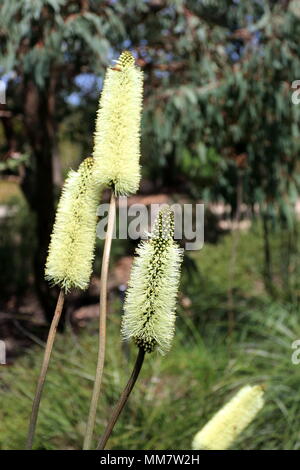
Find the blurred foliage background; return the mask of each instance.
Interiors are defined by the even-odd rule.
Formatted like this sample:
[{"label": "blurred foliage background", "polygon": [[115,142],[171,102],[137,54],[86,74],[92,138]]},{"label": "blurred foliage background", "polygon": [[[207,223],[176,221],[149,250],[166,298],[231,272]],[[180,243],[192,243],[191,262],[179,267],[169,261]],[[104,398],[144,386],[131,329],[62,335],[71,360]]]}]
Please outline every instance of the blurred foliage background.
[{"label": "blurred foliage background", "polygon": [[[142,130],[142,175],[141,196],[166,195],[172,200],[206,203],[205,246],[201,252],[186,254],[180,298],[180,337],[164,366],[166,395],[179,375],[194,383],[192,391],[183,385],[179,392],[179,408],[184,416],[177,426],[186,426],[186,439],[178,443],[178,432],[161,441],[149,440],[155,448],[167,448],[188,446],[192,434],[222,400],[224,393],[246,379],[271,381],[271,401],[257,436],[250,434],[242,448],[299,448],[299,430],[295,423],[300,404],[296,394],[299,384],[299,373],[290,360],[289,341],[299,338],[299,196],[300,104],[293,103],[293,82],[300,79],[300,6],[297,0],[190,0],[136,0],[2,0],[0,8],[0,78],[5,87],[6,103],[0,105],[0,319],[1,337],[10,338],[12,356],[46,334],[45,320],[51,319],[56,295],[43,280],[44,265],[58,197],[66,173],[92,152],[96,108],[106,67],[125,49],[131,50],[145,75],[144,104]],[[0,417],[6,424],[0,430],[4,448],[20,446],[30,406],[33,376],[26,385],[26,371],[36,359],[32,353],[6,373],[3,388],[7,413]],[[142,407],[142,382],[138,411],[132,425],[124,419],[112,445],[141,449],[157,425],[167,423],[177,404],[170,399],[167,413],[164,404],[152,419]],[[42,419],[44,435],[51,436],[57,428],[59,446],[80,447],[81,430],[62,423],[59,427],[49,401]],[[86,294],[70,296],[66,316],[76,334],[80,328],[72,317],[73,309],[96,304],[97,281]],[[134,242],[118,241],[114,244],[112,270],[123,257],[132,256]],[[117,303],[110,314],[120,317],[122,297],[116,283],[111,293],[112,301]],[[84,328],[75,342],[77,348],[95,348],[96,342],[87,345],[89,335]],[[186,316],[199,333],[192,345],[186,323]],[[138,439],[140,422],[149,419],[143,443]],[[216,390],[216,398],[206,411],[204,398]],[[258,352],[259,361],[245,358],[247,349]],[[18,424],[13,418],[16,399],[23,411],[18,413]],[[99,240],[95,274],[99,273],[101,245]],[[20,377],[21,389],[14,389],[14,373]],[[94,358],[89,354],[87,367],[92,375]],[[117,394],[113,386],[107,405],[112,404]],[[149,381],[158,380],[156,372],[147,371]],[[52,376],[49,387],[55,383],[60,384],[61,377]],[[61,371],[63,377],[67,376],[69,368],[66,364]],[[209,366],[204,358],[207,354],[214,358]],[[54,445],[51,440],[46,444],[41,438],[39,446]],[[114,370],[122,370],[122,357]],[[237,373],[225,374],[230,366]],[[246,234],[240,232],[246,222]],[[182,353],[182,362],[174,360]],[[62,341],[60,347],[70,348]],[[84,420],[85,408],[79,420]]]}]

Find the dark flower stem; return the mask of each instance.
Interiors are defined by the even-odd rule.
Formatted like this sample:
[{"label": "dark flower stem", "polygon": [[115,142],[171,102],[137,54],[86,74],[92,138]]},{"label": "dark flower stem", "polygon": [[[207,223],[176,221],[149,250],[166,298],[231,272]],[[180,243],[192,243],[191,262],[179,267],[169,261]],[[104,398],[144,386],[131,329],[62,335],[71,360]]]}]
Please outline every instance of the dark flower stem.
[{"label": "dark flower stem", "polygon": [[121,413],[137,380],[143,364],[144,360],[145,352],[143,349],[139,348],[139,350],[135,364],[131,375],[128,382],[121,395],[120,398],[113,411],[104,433],[99,442],[96,450],[102,450],[105,448],[106,444]]}]

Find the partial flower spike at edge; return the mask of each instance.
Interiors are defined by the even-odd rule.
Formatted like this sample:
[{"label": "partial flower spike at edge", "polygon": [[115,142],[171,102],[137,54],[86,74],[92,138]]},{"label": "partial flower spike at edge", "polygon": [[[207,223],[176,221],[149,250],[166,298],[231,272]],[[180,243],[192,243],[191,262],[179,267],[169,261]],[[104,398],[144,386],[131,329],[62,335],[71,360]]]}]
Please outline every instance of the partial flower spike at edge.
[{"label": "partial flower spike at edge", "polygon": [[212,418],[195,436],[192,444],[193,450],[224,450],[228,449],[243,430],[247,427],[264,405],[264,388],[259,385],[253,386],[247,385],[240,390],[228,403],[215,414]]}]

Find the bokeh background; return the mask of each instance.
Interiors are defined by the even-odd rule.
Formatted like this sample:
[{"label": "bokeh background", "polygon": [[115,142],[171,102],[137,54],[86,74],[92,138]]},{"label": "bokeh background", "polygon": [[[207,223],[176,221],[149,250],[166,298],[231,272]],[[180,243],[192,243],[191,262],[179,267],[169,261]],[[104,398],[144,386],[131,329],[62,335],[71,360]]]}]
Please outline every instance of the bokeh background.
[{"label": "bokeh background", "polygon": [[[247,383],[266,383],[266,407],[236,443],[236,449],[300,449],[300,366],[291,361],[293,341],[300,339],[299,312],[300,284],[299,252],[300,182],[300,94],[293,82],[300,79],[300,2],[287,0],[192,0],[107,0],[2,0],[0,7],[0,73],[2,96],[0,111],[0,337],[6,344],[7,364],[0,366],[0,449],[23,449],[35,385],[57,292],[46,284],[42,275],[58,197],[67,172],[92,153],[96,109],[105,71],[125,48],[131,50],[145,75],[144,103],[142,129],[142,181],[140,191],[129,203],[205,202],[205,244],[202,250],[186,253],[179,296],[176,337],[172,351],[165,357],[149,355],[137,386],[108,444],[110,449],[189,449],[193,435],[238,388]],[[72,292],[68,297],[43,398],[34,447],[41,449],[81,449],[96,363],[99,274],[103,243],[98,240],[94,274],[88,292]],[[96,435],[100,435],[133,364],[135,349],[118,341],[122,304],[136,241],[116,240],[113,245],[109,286],[109,339],[103,395],[99,408]]]}]

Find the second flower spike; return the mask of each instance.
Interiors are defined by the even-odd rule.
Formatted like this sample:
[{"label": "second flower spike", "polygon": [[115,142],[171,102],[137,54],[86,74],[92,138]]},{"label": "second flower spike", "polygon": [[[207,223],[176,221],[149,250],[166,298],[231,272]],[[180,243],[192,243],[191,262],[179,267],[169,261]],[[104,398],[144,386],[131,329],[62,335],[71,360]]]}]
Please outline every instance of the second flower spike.
[{"label": "second flower spike", "polygon": [[135,193],[138,189],[140,180],[140,168],[139,164],[140,152],[140,128],[142,100],[143,74],[135,64],[135,60],[130,52],[126,51],[120,55],[115,67],[109,68],[105,78],[97,115],[94,144],[95,174],[98,184],[112,187],[116,194],[126,195]]},{"label": "second flower spike", "polygon": [[87,289],[92,271],[92,264],[94,257],[94,252],[96,237],[96,226],[97,220],[96,211],[100,196],[100,192],[94,183],[92,176],[92,171],[94,162],[92,158],[86,158],[81,164],[77,172],[71,170],[64,185],[58,206],[49,249],[45,272],[45,277],[51,284],[60,286],[60,288],[67,292],[72,288]]}]

